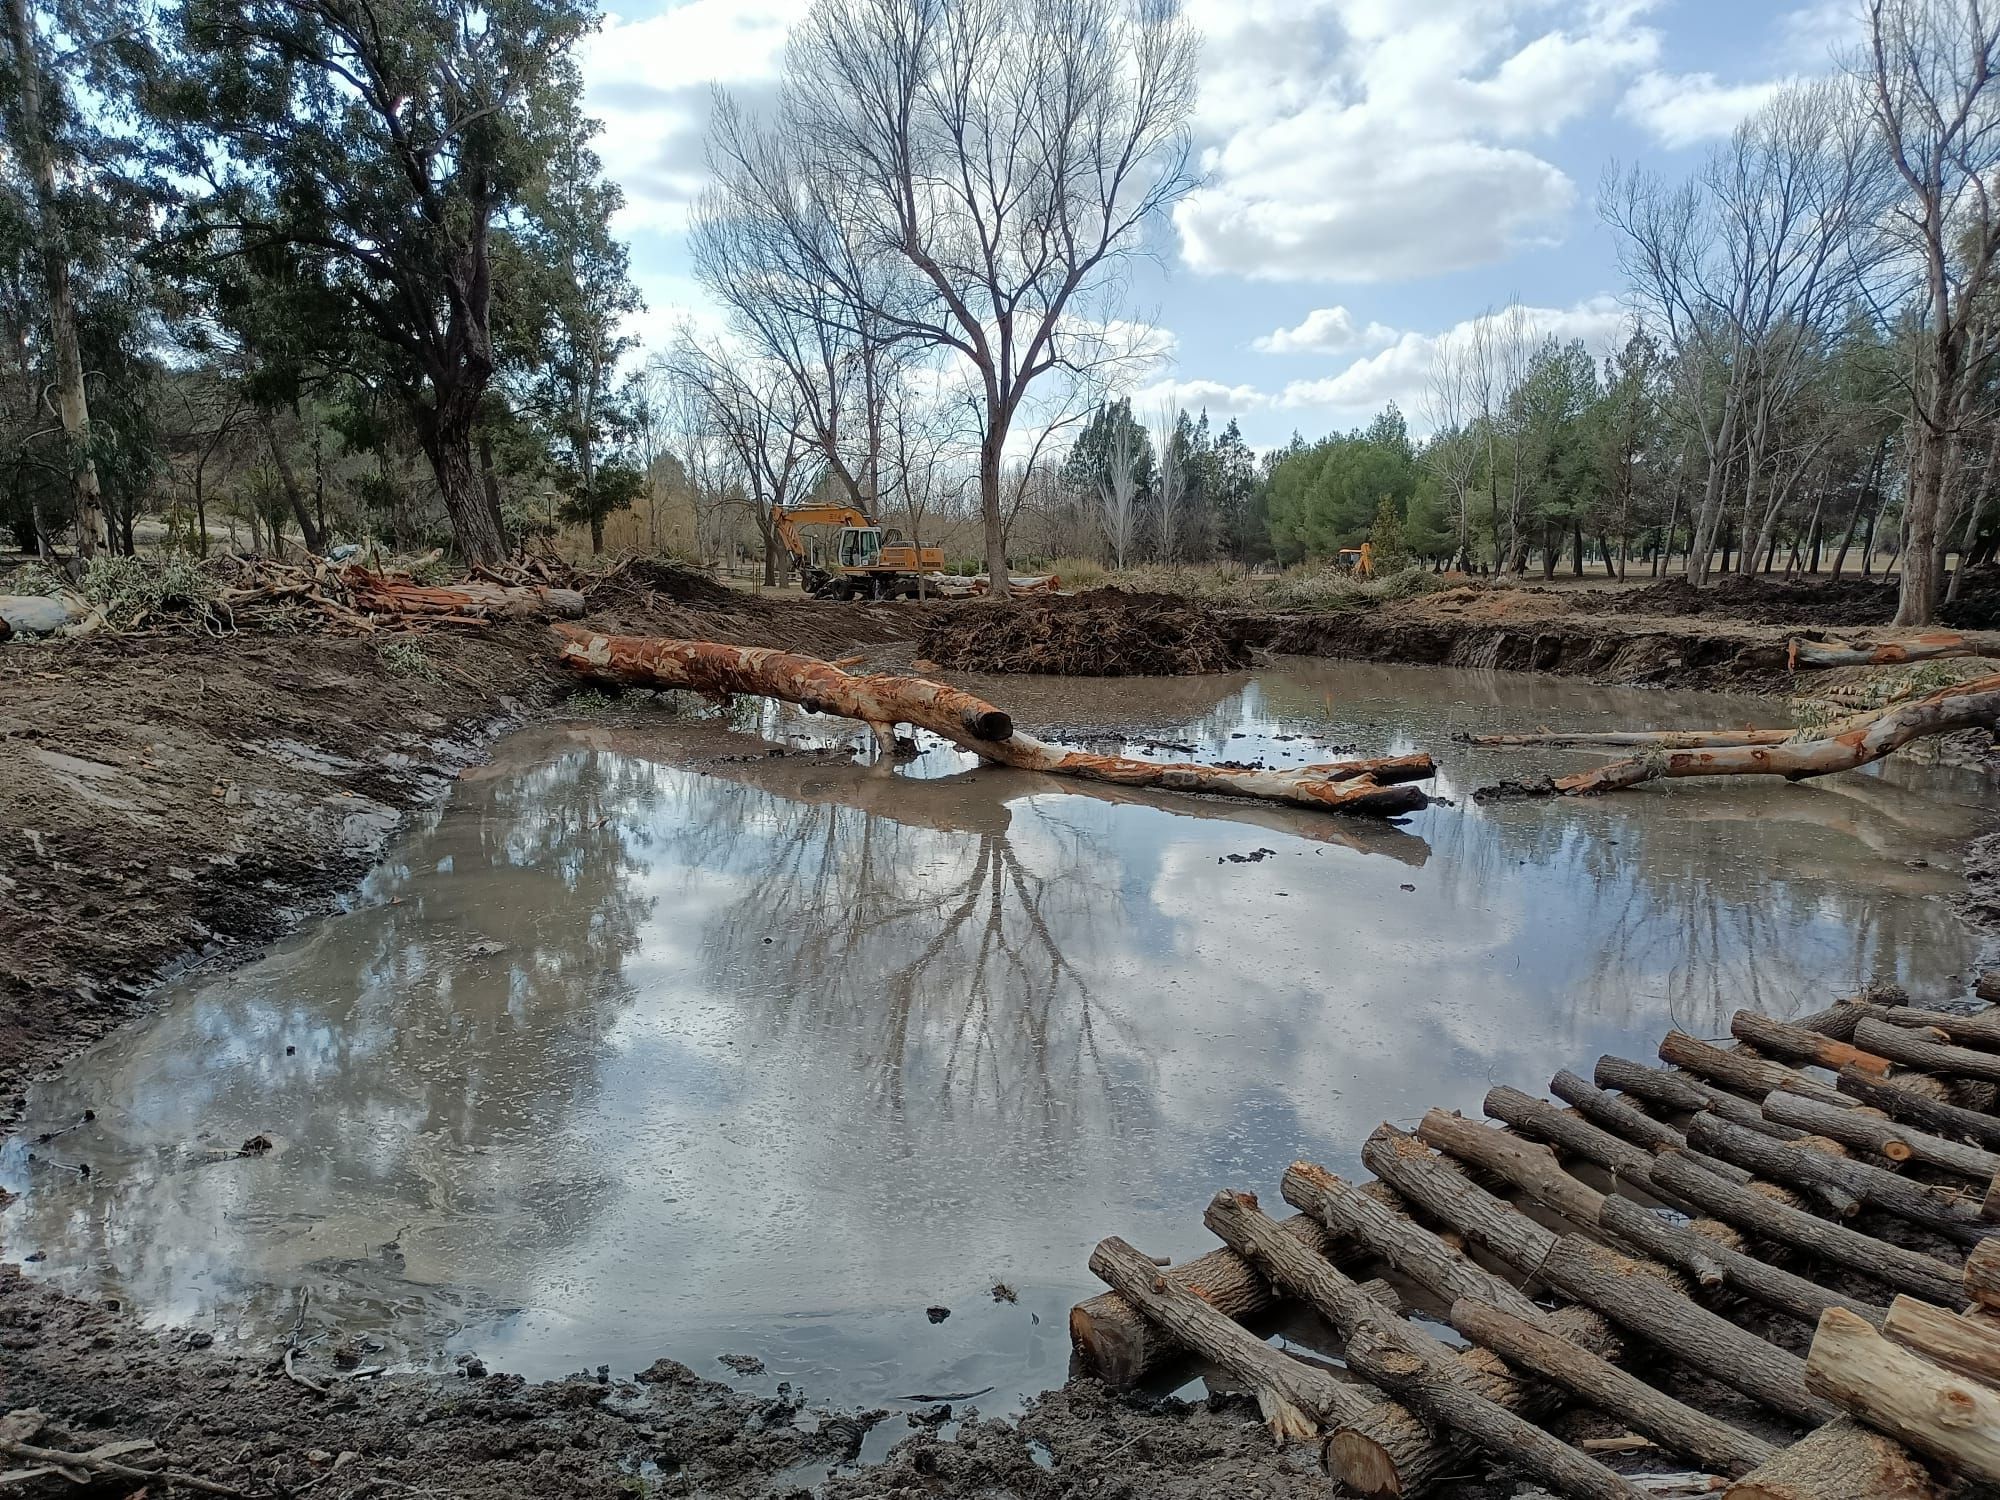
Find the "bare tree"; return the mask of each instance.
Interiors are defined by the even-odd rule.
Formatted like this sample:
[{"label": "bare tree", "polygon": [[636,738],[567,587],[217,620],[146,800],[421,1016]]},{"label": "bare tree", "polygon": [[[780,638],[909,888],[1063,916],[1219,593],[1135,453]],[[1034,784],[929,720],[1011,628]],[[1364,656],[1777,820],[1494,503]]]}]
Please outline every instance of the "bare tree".
[{"label": "bare tree", "polygon": [[1452,508],[1457,567],[1471,569],[1471,501],[1481,462],[1480,449],[1470,429],[1479,407],[1480,375],[1477,368],[1479,338],[1476,325],[1472,339],[1460,341],[1446,333],[1434,345],[1421,411],[1433,434],[1423,451],[1423,463],[1435,475]]},{"label": "bare tree", "polygon": [[1155,437],[1156,456],[1155,487],[1160,560],[1168,564],[1175,561],[1185,527],[1182,523],[1188,502],[1187,454],[1178,439],[1180,412],[1169,403],[1161,408],[1156,420]]},{"label": "bare tree", "polygon": [[1995,355],[1996,328],[1980,313],[1994,278],[1994,257],[2000,234],[1991,178],[2000,166],[2000,12],[1986,0],[1868,0],[1869,35],[1863,67],[1877,132],[1904,190],[1888,216],[1890,232],[1917,268],[1921,335],[1910,386],[1912,419],[1897,624],[1927,624],[1938,603],[1946,542],[1951,526],[1948,473]]},{"label": "bare tree", "polygon": [[846,333],[954,350],[974,371],[980,398],[978,476],[986,556],[995,595],[1009,592],[1002,472],[1016,415],[1033,382],[1052,370],[1084,367],[1101,359],[1121,264],[1140,248],[1141,228],[1193,185],[1187,123],[1195,98],[1196,36],[1169,0],[820,0],[793,34],[775,124],[758,131],[725,110],[713,152],[722,198],[763,231],[759,242],[778,295],[796,286],[824,287]]}]

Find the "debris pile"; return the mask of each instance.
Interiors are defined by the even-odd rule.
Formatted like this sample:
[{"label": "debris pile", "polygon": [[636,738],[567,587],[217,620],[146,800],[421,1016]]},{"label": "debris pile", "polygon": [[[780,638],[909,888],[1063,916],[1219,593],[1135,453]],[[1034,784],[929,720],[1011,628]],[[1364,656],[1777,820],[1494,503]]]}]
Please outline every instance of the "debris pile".
[{"label": "debris pile", "polygon": [[1817,576],[1790,578],[1728,576],[1700,588],[1681,576],[1623,592],[1578,594],[1572,606],[1577,612],[1672,617],[1705,617],[1759,624],[1808,623],[1839,626],[1882,625],[1893,619],[1897,601],[1896,589],[1876,579]]},{"label": "debris pile", "polygon": [[1178,596],[1127,592],[1107,587],[1067,596],[1056,595],[942,615],[926,624],[918,654],[948,669],[988,673],[1028,673],[1075,676],[1175,676],[1236,670],[1251,664],[1251,650],[1246,628],[1230,617]]}]

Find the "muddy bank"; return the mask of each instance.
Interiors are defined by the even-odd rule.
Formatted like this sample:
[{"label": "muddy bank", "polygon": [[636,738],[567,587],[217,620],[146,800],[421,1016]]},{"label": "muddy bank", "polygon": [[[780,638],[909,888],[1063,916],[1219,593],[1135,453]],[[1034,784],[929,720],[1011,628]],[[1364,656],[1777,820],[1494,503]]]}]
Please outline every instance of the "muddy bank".
[{"label": "muddy bank", "polygon": [[1054,676],[1175,676],[1230,671],[1250,664],[1250,623],[1177,595],[1131,592],[1106,586],[1076,594],[1024,598],[1005,605],[985,600],[930,614],[917,644],[921,656],[948,670],[982,673],[1029,673]]}]

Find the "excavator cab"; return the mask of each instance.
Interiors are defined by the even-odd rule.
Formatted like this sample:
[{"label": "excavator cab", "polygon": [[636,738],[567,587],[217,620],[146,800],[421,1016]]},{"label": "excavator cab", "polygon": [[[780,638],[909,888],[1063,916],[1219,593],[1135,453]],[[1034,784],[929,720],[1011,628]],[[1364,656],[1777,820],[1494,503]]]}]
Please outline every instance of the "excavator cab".
[{"label": "excavator cab", "polygon": [[842,568],[874,569],[881,566],[883,538],[881,528],[872,526],[864,527],[847,526],[842,529],[839,540],[839,561]]}]

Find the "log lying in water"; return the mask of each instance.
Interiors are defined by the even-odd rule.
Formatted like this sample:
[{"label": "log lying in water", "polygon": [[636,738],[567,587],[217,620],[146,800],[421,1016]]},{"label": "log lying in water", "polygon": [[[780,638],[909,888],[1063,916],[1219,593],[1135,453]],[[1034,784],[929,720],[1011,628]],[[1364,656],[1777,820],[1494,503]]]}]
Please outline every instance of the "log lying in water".
[{"label": "log lying in water", "polygon": [[1846,643],[1793,638],[1788,645],[1788,665],[1792,668],[1826,668],[1855,665],[1892,665],[1952,657],[1989,657],[2000,655],[2000,645],[1972,641],[1957,633],[1930,632],[1903,640],[1874,643]]},{"label": "log lying in water", "polygon": [[1431,757],[1420,754],[1278,770],[1239,769],[1191,764],[1164,764],[1063,749],[1016,729],[1009,714],[968,693],[927,679],[892,675],[851,675],[820,659],[770,649],[666,638],[605,635],[559,624],[560,659],[566,668],[585,679],[610,686],[693,691],[716,697],[743,694],[780,698],[814,711],[861,720],[887,745],[898,722],[927,729],[991,761],[1013,767],[1118,784],[1281,802],[1339,812],[1384,817],[1426,806],[1427,795],[1410,783],[1433,775]]},{"label": "log lying in water", "polygon": [[1709,748],[1675,749],[1654,746],[1644,754],[1613,762],[1597,769],[1527,785],[1508,784],[1479,790],[1478,796],[1535,795],[1584,796],[1636,786],[1656,779],[1755,774],[1779,775],[1793,781],[1849,770],[1874,762],[1919,738],[1992,725],[2000,716],[2000,674],[1957,684],[1923,698],[1901,703],[1874,714],[1849,718],[1823,731],[1818,738],[1775,744],[1737,744]]}]

